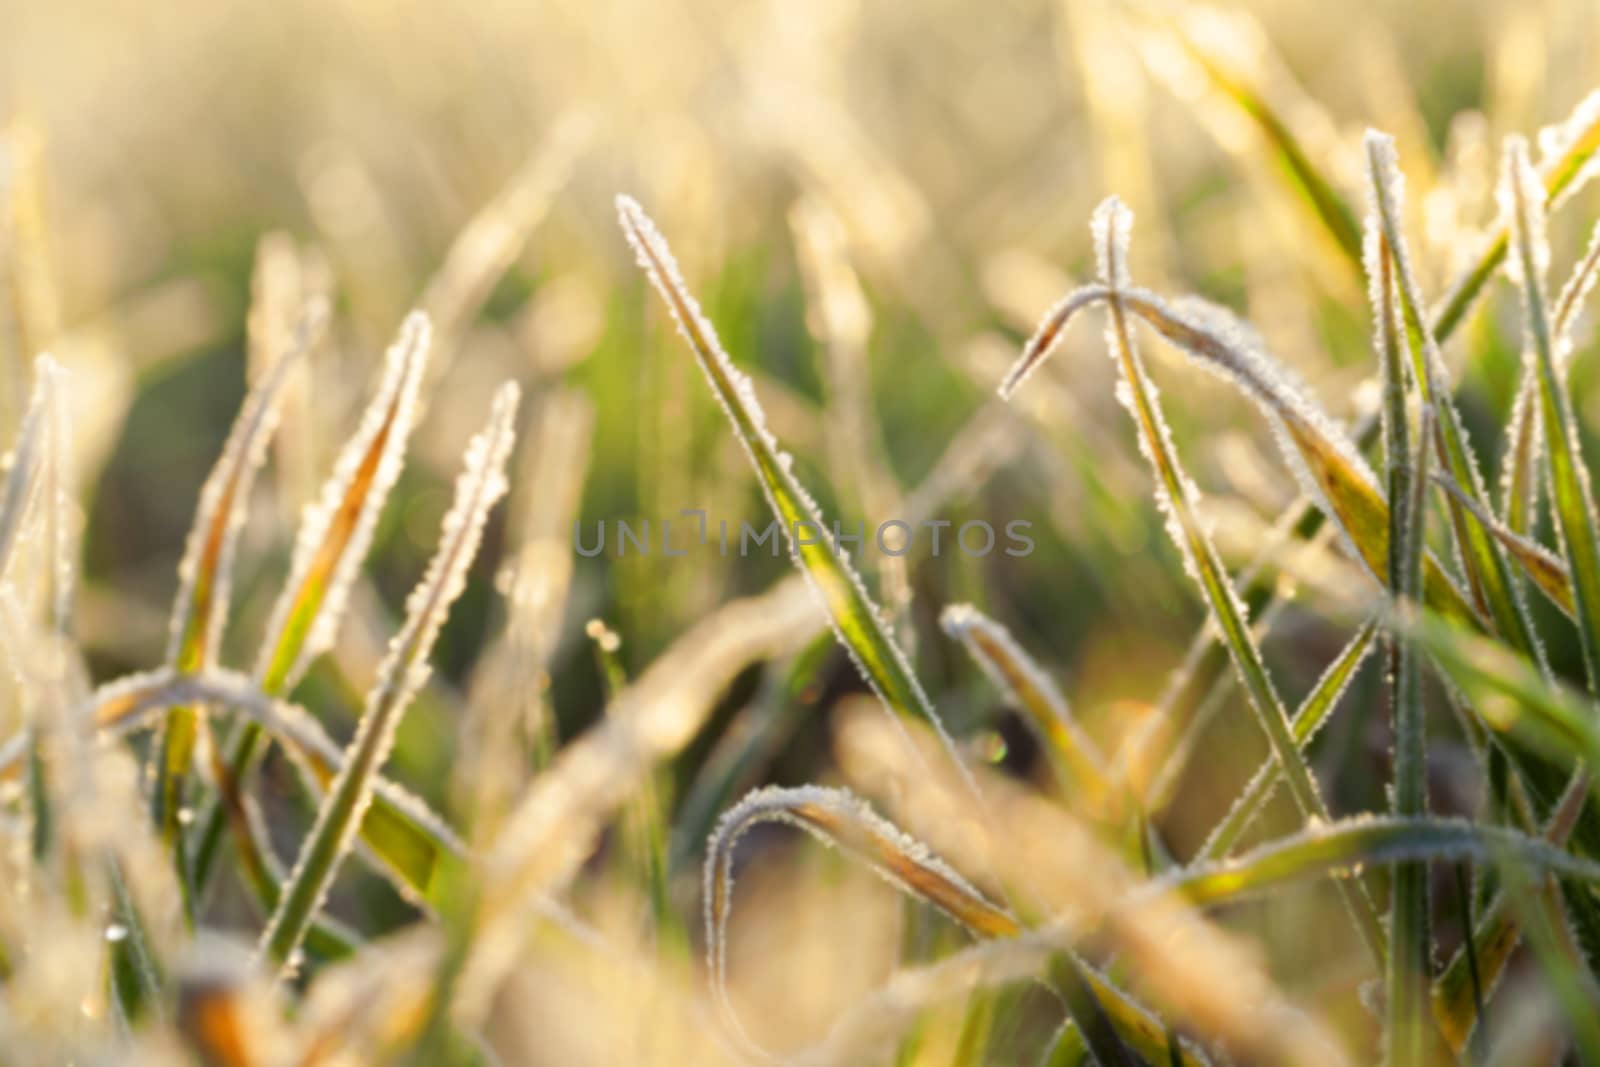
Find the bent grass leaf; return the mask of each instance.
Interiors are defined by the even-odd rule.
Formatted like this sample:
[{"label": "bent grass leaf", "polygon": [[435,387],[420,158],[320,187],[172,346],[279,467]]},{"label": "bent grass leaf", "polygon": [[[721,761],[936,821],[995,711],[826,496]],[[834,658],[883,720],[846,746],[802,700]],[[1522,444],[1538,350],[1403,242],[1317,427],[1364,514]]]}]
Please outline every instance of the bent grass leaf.
[{"label": "bent grass leaf", "polygon": [[[1258,406],[1274,431],[1285,458],[1323,514],[1332,517],[1352,552],[1381,584],[1388,569],[1389,506],[1376,479],[1353,443],[1292,383],[1243,326],[1221,309],[1194,298],[1174,307],[1147,290],[1129,286],[1119,292],[1123,305],[1208,371],[1235,386]],[[1053,352],[1067,326],[1079,311],[1110,298],[1107,286],[1098,283],[1076,289],[1047,314],[998,390],[1006,398]],[[1424,600],[1430,607],[1476,624],[1476,611],[1431,552],[1424,557]],[[1309,538],[1320,524],[1300,516],[1290,526],[1300,535]]]},{"label": "bent grass leaf", "polygon": [[767,787],[751,793],[723,815],[708,845],[703,884],[708,961],[717,1006],[731,1032],[747,1047],[761,1051],[740,1023],[727,991],[727,932],[734,886],[733,859],[739,839],[755,825],[776,821],[802,828],[820,840],[862,860],[901,891],[928,902],[982,938],[1013,937],[1022,930],[1019,922],[921,844],[875,813],[865,802],[844,790],[809,786],[796,788]]},{"label": "bent grass leaf", "polygon": [[[256,673],[262,689],[273,696],[288,692],[309,663],[329,645],[341,619],[350,586],[370,544],[379,512],[398,475],[412,424],[431,331],[425,315],[409,316],[386,356],[383,377],[354,434],[343,449],[317,502],[306,510],[291,561],[289,578],[274,607]],[[214,802],[200,821],[194,860],[195,891],[203,892],[213,871],[226,822],[226,812]],[[264,737],[258,723],[241,722],[228,745],[227,772],[237,788],[248,778]]]},{"label": "bent grass leaf", "polygon": [[[1166,516],[1168,529],[1222,633],[1259,723],[1283,772],[1292,796],[1305,818],[1329,821],[1329,815],[1310,770],[1295,743],[1287,713],[1268,674],[1237,593],[1195,511],[1198,492],[1181,469],[1165,423],[1157,406],[1154,390],[1147,378],[1127,319],[1122,290],[1129,284],[1125,264],[1130,216],[1120,202],[1111,197],[1096,210],[1093,227],[1102,285],[1106,287],[1110,314],[1107,329],[1107,345],[1123,376],[1117,395],[1135,421],[1141,448],[1157,476],[1157,500]],[[1383,959],[1384,935],[1371,902],[1358,886],[1346,896],[1359,932],[1375,959]]]},{"label": "bent grass leaf", "polygon": [[281,897],[280,903],[261,938],[261,954],[281,968],[288,965],[323,901],[342,860],[354,840],[373,795],[374,782],[388,756],[401,718],[411,699],[431,671],[427,660],[450,606],[465,588],[466,574],[476,554],[490,510],[507,489],[505,467],[513,441],[518,388],[508,383],[496,393],[487,427],[469,443],[453,503],[442,524],[441,543],[424,576],[408,600],[405,621],[386,658],[354,738]]},{"label": "bent grass leaf", "polygon": [[893,713],[927,720],[938,731],[955,766],[963,767],[937,713],[844,552],[828,537],[820,510],[792,473],[792,457],[781,451],[767,424],[749,377],[736,368],[682,278],[673,254],[658,229],[633,199],[619,195],[617,206],[620,221],[641,267],[667,305],[754,468],[774,516],[778,519],[796,564],[809,581],[841,640],[873,691]]},{"label": "bent grass leaf", "polygon": [[1576,617],[1570,573],[1562,560],[1542,545],[1508,527],[1473,500],[1443,471],[1432,471],[1432,481],[1449,494],[1464,508],[1470,511],[1476,520],[1496,538],[1534,584],[1557,608],[1570,618]]}]

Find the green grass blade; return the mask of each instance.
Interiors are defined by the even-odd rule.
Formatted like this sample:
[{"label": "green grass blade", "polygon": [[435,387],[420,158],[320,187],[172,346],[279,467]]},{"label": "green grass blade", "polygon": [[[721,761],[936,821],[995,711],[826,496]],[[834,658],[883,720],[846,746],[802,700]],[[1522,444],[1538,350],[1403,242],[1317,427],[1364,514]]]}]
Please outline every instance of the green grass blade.
[{"label": "green grass blade", "polygon": [[[1391,137],[1369,130],[1365,143],[1374,222],[1392,264],[1392,279],[1410,348],[1412,376],[1422,403],[1434,411],[1434,434],[1429,446],[1436,445],[1440,465],[1474,502],[1487,508],[1487,494],[1448,387],[1448,381],[1439,349],[1427,324],[1427,310],[1423,302],[1400,222],[1403,206],[1404,179],[1400,171]],[[1494,535],[1477,520],[1475,513],[1449,498],[1451,523],[1476,603],[1492,621],[1496,631],[1515,648],[1536,659],[1543,657],[1509,566]]]},{"label": "green grass blade", "polygon": [[1494,860],[1507,857],[1526,867],[1591,884],[1600,884],[1600,862],[1579,857],[1540,838],[1455,818],[1378,816],[1361,816],[1336,821],[1254,849],[1226,862],[1194,865],[1173,872],[1156,881],[1158,886],[1177,889],[1197,905],[1214,905],[1260,894],[1283,885],[1310,878],[1352,876],[1361,865],[1419,861]]},{"label": "green grass blade", "polygon": [[[1539,456],[1542,450],[1542,420],[1539,413],[1537,360],[1532,353],[1527,353],[1506,436],[1508,440],[1502,467],[1502,507],[1507,525],[1514,534],[1527,535],[1532,528],[1537,507],[1539,486]],[[1551,332],[1558,361],[1564,364],[1571,354],[1570,330],[1577,314],[1600,274],[1600,225],[1596,225],[1586,251],[1562,289],[1551,316]]]},{"label": "green grass blade", "polygon": [[386,760],[405,709],[429,673],[428,658],[451,604],[465,588],[466,574],[476,554],[488,514],[507,488],[505,467],[513,441],[518,389],[509,383],[497,392],[487,427],[469,444],[453,505],[443,520],[440,545],[424,576],[408,600],[406,620],[389,651],[344,763],[331,786],[274,914],[261,938],[261,954],[279,968],[289,968],[309,924],[321,906],[340,864],[360,830],[362,818],[370,804],[376,778]]},{"label": "green grass blade", "polygon": [[[1328,821],[1330,817],[1309,768],[1294,741],[1287,713],[1267,672],[1235,589],[1195,512],[1198,493],[1178,464],[1176,453],[1147,378],[1132,335],[1121,290],[1127,285],[1125,258],[1130,218],[1123,205],[1112,197],[1097,210],[1093,225],[1102,281],[1109,291],[1108,347],[1123,376],[1119,397],[1134,419],[1140,444],[1156,475],[1159,502],[1168,519],[1168,528],[1222,633],[1253,709],[1303,817]],[[1363,940],[1376,959],[1383,959],[1384,936],[1372,904],[1358,888],[1348,895],[1352,913]]]},{"label": "green grass blade", "polygon": [[642,268],[667,305],[750,460],[797,565],[816,592],[841,641],[880,700],[894,713],[926,720],[938,730],[958,767],[960,762],[936,712],[844,552],[830,535],[817,506],[792,474],[792,462],[767,427],[749,378],[736,368],[682,278],[668,244],[640,206],[629,197],[617,197],[618,217]]},{"label": "green grass blade", "polygon": [[[1374,220],[1369,226],[1366,246],[1383,390],[1380,425],[1387,476],[1386,494],[1391,505],[1387,583],[1394,613],[1409,617],[1418,607],[1425,533],[1429,446],[1433,428],[1432,398],[1422,385],[1427,370],[1412,368],[1423,403],[1415,450],[1411,444],[1406,363],[1403,350],[1405,333],[1400,307],[1415,293],[1397,237],[1400,187],[1392,140],[1369,131],[1366,140]],[[1426,863],[1397,864],[1392,879],[1385,1035],[1386,1061],[1394,1067],[1418,1067],[1427,1062],[1430,948],[1428,874]],[[1393,813],[1403,819],[1427,815],[1425,710],[1422,701],[1420,666],[1415,650],[1401,638],[1391,635],[1387,642],[1387,679],[1394,736]]]},{"label": "green grass blade", "polygon": [[1547,470],[1556,524],[1571,573],[1577,621],[1591,692],[1600,692],[1600,536],[1587,469],[1583,465],[1575,416],[1562,371],[1558,366],[1544,289],[1548,252],[1544,231],[1545,197],[1529,162],[1526,143],[1514,137],[1507,142],[1501,197],[1512,235],[1511,269],[1524,290],[1524,323],[1538,381],[1540,415],[1547,431]]}]

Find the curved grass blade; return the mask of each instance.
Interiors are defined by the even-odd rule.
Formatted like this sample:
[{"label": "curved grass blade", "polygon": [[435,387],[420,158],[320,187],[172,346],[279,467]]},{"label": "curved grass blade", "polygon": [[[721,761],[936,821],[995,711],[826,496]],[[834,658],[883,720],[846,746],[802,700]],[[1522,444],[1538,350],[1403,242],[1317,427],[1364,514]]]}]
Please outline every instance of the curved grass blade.
[{"label": "curved grass blade", "polygon": [[[416,314],[408,317],[395,344],[388,350],[382,380],[356,431],[340,455],[317,503],[306,510],[295,546],[287,584],[274,607],[256,673],[263,690],[274,696],[288,692],[311,661],[329,645],[342,616],[349,588],[369,546],[381,507],[399,474],[412,423],[431,332],[426,317]],[[227,824],[224,811],[214,801],[201,818],[194,847],[193,880],[197,894],[205,892]],[[242,722],[228,744],[227,771],[234,783],[245,783],[261,749],[263,735],[258,723]]]},{"label": "curved grass blade", "polygon": [[[1198,492],[1182,470],[1141,362],[1127,318],[1122,292],[1129,280],[1124,262],[1131,219],[1122,204],[1111,197],[1096,211],[1093,228],[1102,283],[1107,288],[1110,313],[1107,331],[1107,345],[1123,376],[1117,395],[1136,423],[1141,448],[1157,476],[1157,500],[1166,516],[1168,529],[1221,631],[1259,723],[1283,772],[1292,796],[1305,818],[1329,821],[1328,812],[1310,770],[1295,743],[1286,712],[1265,667],[1237,593],[1195,511]],[[1375,959],[1383,959],[1384,936],[1371,901],[1357,888],[1346,895],[1359,932]]]},{"label": "curved grass blade", "polygon": [[741,1044],[760,1055],[765,1052],[746,1032],[727,993],[727,926],[731,912],[734,852],[741,837],[754,826],[773,821],[793,825],[861,860],[903,892],[926,901],[982,938],[1013,937],[1022,929],[1017,920],[923,846],[871,810],[870,806],[846,791],[812,786],[795,788],[768,787],[752,792],[722,816],[708,846],[703,882],[707,950],[713,990],[724,1023]]},{"label": "curved grass blade", "polygon": [[408,599],[406,621],[390,649],[340,772],[331,786],[274,914],[261,938],[261,954],[281,969],[289,965],[314,915],[319,911],[341,861],[360,830],[362,818],[372,799],[374,779],[388,756],[401,718],[412,696],[429,674],[428,657],[449,608],[465,587],[466,573],[477,551],[489,512],[506,490],[505,467],[513,441],[518,388],[508,382],[495,396],[488,425],[469,445],[453,503],[442,524],[441,543],[421,582]]},{"label": "curved grass blade", "polygon": [[616,198],[620,222],[646,275],[664,300],[752,464],[797,565],[805,574],[840,638],[873,691],[893,713],[927,720],[939,731],[956,766],[962,766],[936,712],[836,539],[830,540],[819,509],[793,475],[791,456],[781,451],[766,422],[749,378],[737,369],[718,341],[714,328],[686,287],[667,243],[640,206],[628,196]]},{"label": "curved grass blade", "polygon": [[[252,488],[278,424],[284,388],[294,367],[316,343],[326,321],[326,308],[320,304],[307,308],[291,347],[279,356],[271,371],[246,397],[221,453],[205,483],[179,570],[180,583],[171,617],[166,663],[182,673],[201,671],[214,662],[229,607],[234,555]],[[181,706],[170,710],[161,737],[152,788],[152,817],[164,842],[172,849],[180,872],[186,873],[182,853],[182,814],[183,794],[200,728],[198,709]]]},{"label": "curved grass blade", "polygon": [[[1374,620],[1361,626],[1327,669],[1295,712],[1291,725],[1295,742],[1303,751],[1326,722],[1353,678],[1372,650],[1377,625]],[[1275,759],[1269,758],[1256,772],[1227,815],[1212,831],[1198,853],[1201,860],[1220,859],[1228,854],[1270,799],[1281,777],[1281,768]]]},{"label": "curved grass blade", "polygon": [[[1354,556],[1363,561],[1380,584],[1388,571],[1389,506],[1376,479],[1353,444],[1303,393],[1241,324],[1219,308],[1193,298],[1173,307],[1148,290],[1130,286],[1120,289],[1121,303],[1207,370],[1236,386],[1259,407],[1274,430],[1287,461],[1325,516],[1332,517]],[[1007,398],[1053,350],[1076,313],[1110,298],[1108,286],[1096,283],[1073,291],[1047,314],[998,390]],[[1432,608],[1476,624],[1476,611],[1431,553],[1424,557],[1424,599]],[[1291,526],[1297,535],[1308,539],[1320,526],[1321,516],[1310,511]],[[1271,587],[1262,585],[1254,605],[1260,614],[1271,600]]]},{"label": "curved grass blade", "polygon": [[963,645],[1007,702],[1022,710],[1042,742],[1062,795],[1079,798],[1104,816],[1114,798],[1103,756],[1077,723],[1063,695],[1046,673],[1021,649],[1007,629],[968,604],[952,604],[941,613],[940,622],[947,635]]}]

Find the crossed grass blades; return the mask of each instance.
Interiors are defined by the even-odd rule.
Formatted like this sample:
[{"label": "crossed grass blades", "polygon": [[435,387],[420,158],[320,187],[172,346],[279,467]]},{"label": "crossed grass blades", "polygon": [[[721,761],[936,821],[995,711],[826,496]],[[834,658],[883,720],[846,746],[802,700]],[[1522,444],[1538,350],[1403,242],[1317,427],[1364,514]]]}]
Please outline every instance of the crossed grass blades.
[{"label": "crossed grass blades", "polygon": [[[318,293],[251,312],[276,340],[203,489],[183,557],[164,664],[91,688],[72,637],[76,521],[63,370],[41,355],[0,493],[0,643],[21,698],[23,729],[0,744],[8,845],[0,887],[0,1062],[496,1063],[486,1025],[532,959],[569,958],[640,984],[655,1043],[643,1057],[669,1061],[918,1062],[929,1028],[953,1022],[955,1063],[989,1062],[1017,989],[1037,991],[1052,1026],[1031,1054],[1053,1064],[1527,1062],[1528,1028],[1491,1032],[1488,1012],[1522,942],[1558,1010],[1559,1044],[1600,1065],[1600,828],[1592,767],[1600,758],[1600,531],[1567,373],[1584,304],[1600,265],[1597,237],[1551,301],[1547,219],[1587,180],[1600,135],[1600,96],[1542,138],[1539,161],[1520,137],[1504,144],[1498,218],[1476,259],[1440,302],[1424,294],[1405,229],[1405,186],[1392,140],[1373,131],[1364,142],[1364,224],[1246,77],[1192,44],[1192,60],[1261,131],[1314,220],[1368,284],[1378,412],[1351,431],[1334,422],[1247,325],[1199,297],[1170,300],[1135,283],[1132,213],[1113,196],[1091,218],[1097,276],[1049,311],[999,388],[1010,399],[1062,344],[1074,319],[1094,312],[1168,531],[1209,619],[1166,700],[1110,748],[1092,738],[1051,676],[1001,623],[970,603],[945,606],[941,626],[1034,731],[1048,773],[1036,786],[996,772],[948,729],[889,620],[906,618],[913,591],[902,568],[885,567],[881,607],[767,423],[752,381],[723,347],[658,228],[633,199],[617,199],[620,227],[742,446],[799,572],[766,592],[717,607],[635,678],[615,656],[618,634],[594,625],[610,706],[596,726],[521,767],[506,757],[511,732],[476,738],[468,835],[383,774],[403,716],[429,678],[431,653],[509,484],[520,392],[502,385],[467,443],[451,506],[345,748],[291,695],[311,664],[335,643],[429,387],[440,377],[438,358],[542,212],[560,164],[536,161],[466,234],[426,298],[444,329],[419,310],[402,323],[365,410],[305,516],[249,674],[221,662],[241,531],[293,382],[332,315]],[[731,955],[741,839],[770,821],[800,827],[952,920],[935,944],[803,1048],[771,1049],[743,1019]],[[1292,709],[1262,654],[1277,591],[1270,557],[1241,580],[1226,569],[1140,346],[1152,335],[1254,402],[1304,494],[1279,527],[1308,542],[1325,526],[1371,592],[1321,677]],[[1372,1013],[1351,1021],[1290,1001],[1256,949],[1210,910],[1309,879],[1332,881],[1349,938],[1363,948]],[[1511,411],[1497,495],[1472,450],[1454,399],[1446,345],[1503,265],[1523,309],[1525,366]],[[1335,818],[1306,752],[1376,652],[1395,740],[1388,810]],[[1206,708],[1224,704],[1252,717],[1270,752],[1194,855],[1178,855],[1158,825]],[[824,620],[872,693],[839,708],[834,735],[842,783],[761,788],[728,805],[729,792],[781,733],[830,644]],[[562,897],[620,816],[622,868],[650,897],[654,953],[620,964]],[[724,689],[752,662],[791,664],[760,700],[775,712],[748,736],[732,731],[676,814],[658,769],[704,730]],[[815,292],[844,351],[864,345],[866,312],[822,201],[806,201],[794,217]],[[1489,785],[1477,819],[1432,816],[1425,782],[1435,711],[1451,716]],[[352,860],[389,878],[416,918],[373,941],[328,913],[329,889]],[[570,490],[521,501],[530,546],[508,584],[549,608],[571,575],[545,551],[575,506]],[[274,744],[295,767],[316,814],[286,867],[260,811],[255,774]],[[861,496],[896,496],[849,366],[834,368]],[[1586,694],[1553,676],[1529,605],[1529,585],[1575,627],[1589,679]],[[704,841],[702,976],[669,876]],[[231,871],[258,908],[253,944],[212,927],[217,881]],[[548,656],[547,617],[516,617],[495,660]],[[541,407],[535,440],[559,452],[588,426],[558,401]],[[1251,829],[1281,786],[1302,824],[1295,832],[1245,847]],[[901,505],[929,511],[959,480],[941,468]],[[1454,895],[1435,895],[1434,869],[1455,875]],[[1446,918],[1461,930],[1447,959],[1440,931]],[[1546,499],[1555,544],[1537,540]],[[471,729],[502,728],[480,708]]]}]

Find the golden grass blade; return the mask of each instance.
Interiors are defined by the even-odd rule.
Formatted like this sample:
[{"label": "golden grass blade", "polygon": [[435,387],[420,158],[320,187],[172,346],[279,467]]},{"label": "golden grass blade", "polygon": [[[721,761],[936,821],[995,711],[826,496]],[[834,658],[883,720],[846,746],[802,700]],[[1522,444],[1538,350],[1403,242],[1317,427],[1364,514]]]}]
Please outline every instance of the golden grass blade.
[{"label": "golden grass blade", "polygon": [[708,845],[703,884],[708,961],[714,995],[724,1023],[744,1047],[761,1056],[766,1053],[745,1030],[727,993],[727,927],[732,908],[734,853],[740,838],[753,827],[770,821],[791,824],[865,862],[902,892],[926,901],[983,938],[1013,937],[1021,931],[1019,922],[921,844],[878,815],[864,802],[844,790],[808,786],[796,788],[767,787],[751,793],[723,815]]},{"label": "golden grass blade", "polygon": [[1102,754],[1079,726],[1061,692],[1040,667],[1021,648],[1005,628],[969,604],[953,604],[943,611],[939,620],[946,634],[964,646],[1005,700],[1022,711],[1044,746],[1062,794],[1087,804],[1090,809],[1105,814],[1114,797]]},{"label": "golden grass blade", "polygon": [[[1146,5],[1147,16],[1202,74],[1215,91],[1246,117],[1275,158],[1291,190],[1296,193],[1342,255],[1359,269],[1362,252],[1361,232],[1355,215],[1333,181],[1314,163],[1315,154],[1307,148],[1288,120],[1286,109],[1272,101],[1263,72],[1266,34],[1251,16],[1242,11],[1223,11],[1199,7],[1176,9],[1158,16]],[[1157,60],[1148,64],[1157,75],[1171,76],[1170,63]],[[1175,86],[1186,99],[1192,95]]]},{"label": "golden grass blade", "polygon": [[8,438],[20,428],[22,398],[27,394],[27,372],[38,356],[54,345],[60,324],[59,297],[52,273],[52,260],[44,201],[45,188],[43,138],[39,129],[25,120],[14,120],[0,134],[0,439]]},{"label": "golden grass blade", "polygon": [[1570,618],[1576,618],[1570,572],[1561,559],[1536,541],[1515,532],[1474,501],[1443,471],[1433,471],[1432,482],[1448,493],[1464,508],[1471,512],[1475,520],[1492,534],[1538,589],[1559,609]]},{"label": "golden grass blade", "polygon": [[542,145],[531,152],[496,195],[465,225],[450,246],[442,266],[428,282],[419,303],[434,325],[438,345],[447,357],[436,361],[427,384],[435,386],[449,365],[448,355],[469,323],[478,314],[500,278],[513,265],[535,229],[541,224],[589,140],[591,129],[584,119],[574,116],[558,123]]},{"label": "golden grass blade", "polygon": [[[1307,764],[1295,743],[1286,710],[1266,670],[1238,595],[1195,511],[1198,492],[1179,465],[1172,442],[1141,361],[1126,315],[1123,293],[1129,282],[1125,260],[1131,219],[1120,203],[1112,197],[1097,210],[1093,225],[1101,282],[1107,289],[1110,314],[1107,329],[1107,346],[1123,377],[1118,397],[1135,421],[1141,448],[1157,476],[1157,500],[1167,519],[1168,529],[1220,630],[1255,712],[1298,807],[1307,819],[1329,820],[1327,809]],[[1375,959],[1382,959],[1383,934],[1372,905],[1358,887],[1347,895],[1357,927]]]},{"label": "golden grass blade", "polygon": [[[255,671],[263,689],[274,696],[290,690],[313,659],[331,644],[356,574],[370,544],[380,510],[401,469],[431,335],[427,318],[415,313],[404,322],[397,340],[387,353],[382,380],[357,429],[341,453],[317,503],[305,510],[292,558],[288,580],[274,607]],[[208,886],[226,826],[225,813],[214,802],[200,819],[194,848],[193,878],[197,894]],[[256,723],[241,723],[228,744],[227,767],[235,783],[246,781],[264,739]]]},{"label": "golden grass blade", "polygon": [[35,384],[10,457],[3,494],[0,498],[0,582],[4,581],[17,543],[42,481],[42,469],[47,456],[51,410],[55,404],[61,373],[59,366],[48,356],[41,356],[35,364]]},{"label": "golden grass blade", "polygon": [[[836,539],[831,539],[818,507],[792,474],[792,458],[781,450],[767,425],[749,378],[736,368],[721,346],[714,329],[687,288],[668,245],[652,221],[634,200],[624,196],[617,198],[618,216],[641,266],[665,302],[754,467],[772,511],[781,526],[795,563],[811,584],[843,644],[876,694],[896,715],[926,719],[943,735],[943,725],[905,657]],[[951,759],[961,764],[946,737]]]},{"label": "golden grass blade", "polygon": [[427,659],[450,606],[465,588],[466,574],[476,554],[489,512],[508,488],[504,471],[512,445],[518,389],[509,382],[496,393],[487,427],[469,444],[453,504],[442,523],[441,543],[421,582],[408,600],[405,623],[391,647],[340,772],[334,780],[274,914],[261,938],[261,954],[281,969],[289,967],[311,920],[321,907],[338,867],[360,830],[362,818],[372,800],[374,779],[386,760],[405,709],[431,670]]}]

